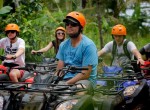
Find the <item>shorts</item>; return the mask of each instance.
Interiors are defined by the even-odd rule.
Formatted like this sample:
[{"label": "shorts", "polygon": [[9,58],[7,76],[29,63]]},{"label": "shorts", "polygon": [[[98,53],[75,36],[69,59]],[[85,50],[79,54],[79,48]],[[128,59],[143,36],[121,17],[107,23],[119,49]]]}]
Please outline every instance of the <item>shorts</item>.
[{"label": "shorts", "polygon": [[24,76],[25,70],[19,70],[20,72],[21,77],[19,78],[22,78]]}]

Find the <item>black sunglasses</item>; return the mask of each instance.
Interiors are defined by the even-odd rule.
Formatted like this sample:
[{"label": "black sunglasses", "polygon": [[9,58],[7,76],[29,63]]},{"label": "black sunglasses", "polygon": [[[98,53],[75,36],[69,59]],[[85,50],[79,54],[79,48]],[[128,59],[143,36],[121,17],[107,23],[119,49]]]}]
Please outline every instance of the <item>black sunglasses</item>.
[{"label": "black sunglasses", "polygon": [[79,23],[75,23],[70,21],[68,21],[65,23],[67,27],[68,26],[71,25],[73,27],[79,26]]},{"label": "black sunglasses", "polygon": [[7,33],[5,34],[14,33],[17,31],[13,30],[9,30],[5,32]]},{"label": "black sunglasses", "polygon": [[61,35],[65,35],[65,33],[61,32],[63,33],[59,32],[56,34]]}]

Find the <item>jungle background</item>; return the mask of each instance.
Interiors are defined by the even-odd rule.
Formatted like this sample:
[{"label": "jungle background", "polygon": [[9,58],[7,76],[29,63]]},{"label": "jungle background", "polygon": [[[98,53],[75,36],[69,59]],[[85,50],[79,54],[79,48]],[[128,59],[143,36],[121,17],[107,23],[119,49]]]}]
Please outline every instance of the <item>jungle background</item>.
[{"label": "jungle background", "polygon": [[[15,23],[19,25],[20,29],[20,37],[24,39],[26,43],[26,61],[40,61],[41,59],[30,54],[32,49],[37,50],[44,47],[51,41],[54,39],[55,29],[59,26],[64,26],[63,20],[67,14],[72,11],[77,11],[81,12],[85,15],[87,23],[84,29],[83,33],[93,40],[99,51],[108,41],[112,40],[111,33],[112,26],[113,26],[119,23],[125,25],[127,29],[127,39],[132,40],[136,45],[138,49],[139,49],[146,44],[150,42],[150,0],[0,0],[0,38],[6,37],[4,30],[6,25],[9,23]],[[47,57],[55,57],[53,49],[44,54]],[[2,49],[0,51],[0,55],[4,55]],[[109,55],[104,57],[105,60],[108,60]]]}]

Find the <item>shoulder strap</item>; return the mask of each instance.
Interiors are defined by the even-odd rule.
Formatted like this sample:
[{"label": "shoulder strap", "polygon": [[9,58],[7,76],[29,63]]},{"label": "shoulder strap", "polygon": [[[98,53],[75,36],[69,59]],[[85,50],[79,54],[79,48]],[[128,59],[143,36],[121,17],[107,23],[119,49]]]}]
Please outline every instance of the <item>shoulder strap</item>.
[{"label": "shoulder strap", "polygon": [[115,57],[117,45],[115,41],[113,41],[112,53],[112,57],[111,66],[114,59],[114,55]]},{"label": "shoulder strap", "polygon": [[131,57],[129,52],[127,48],[127,43],[128,45],[129,40],[126,40],[123,45],[123,48],[126,56],[131,60]]}]

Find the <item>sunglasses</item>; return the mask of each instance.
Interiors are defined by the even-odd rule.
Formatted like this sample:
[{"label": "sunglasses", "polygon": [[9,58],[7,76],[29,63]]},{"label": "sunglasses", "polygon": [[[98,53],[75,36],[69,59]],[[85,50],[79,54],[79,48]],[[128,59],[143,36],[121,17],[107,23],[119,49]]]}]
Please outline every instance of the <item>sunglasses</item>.
[{"label": "sunglasses", "polygon": [[5,34],[13,33],[17,32],[14,30],[10,30],[5,32],[7,33]]},{"label": "sunglasses", "polygon": [[79,24],[78,23],[74,23],[74,22],[69,21],[65,23],[67,27],[68,26],[71,25],[73,27],[79,26]]},{"label": "sunglasses", "polygon": [[59,32],[58,31],[57,35],[65,35],[65,33],[61,32],[63,33]]}]

